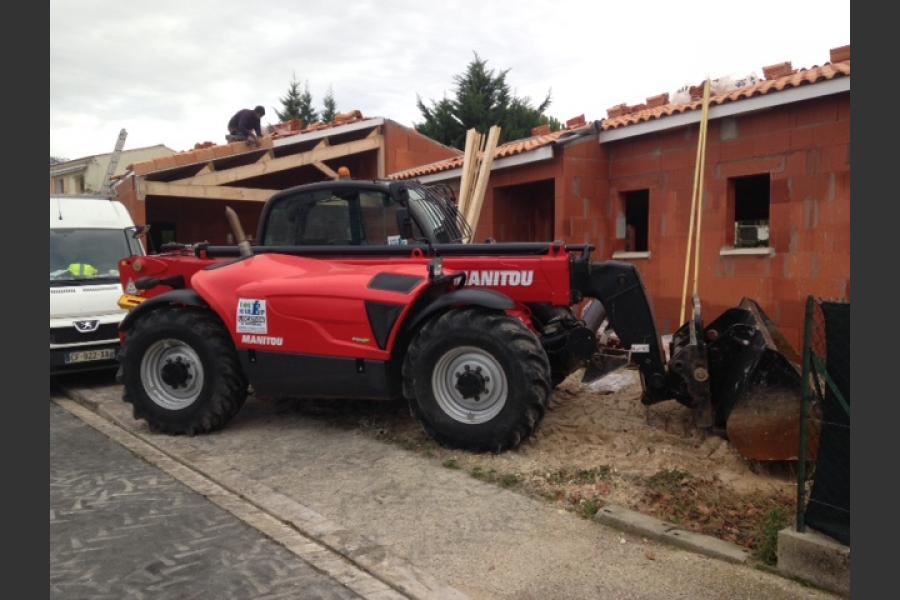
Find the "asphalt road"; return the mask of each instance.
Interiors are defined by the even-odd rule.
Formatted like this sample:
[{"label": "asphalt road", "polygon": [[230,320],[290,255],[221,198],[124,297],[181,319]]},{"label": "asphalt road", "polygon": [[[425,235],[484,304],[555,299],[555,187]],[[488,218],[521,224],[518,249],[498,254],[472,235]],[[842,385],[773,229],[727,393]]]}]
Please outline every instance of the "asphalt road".
[{"label": "asphalt road", "polygon": [[265,599],[284,598],[347,599],[359,596],[252,528],[55,405],[50,405],[50,598],[133,599],[248,598]]}]

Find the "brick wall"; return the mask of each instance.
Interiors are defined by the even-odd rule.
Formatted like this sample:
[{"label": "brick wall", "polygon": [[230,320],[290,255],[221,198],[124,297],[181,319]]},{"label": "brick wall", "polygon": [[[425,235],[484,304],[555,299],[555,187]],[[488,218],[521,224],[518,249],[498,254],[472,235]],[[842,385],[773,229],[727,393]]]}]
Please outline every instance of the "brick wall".
[{"label": "brick wall", "polygon": [[[562,173],[562,156],[557,154],[553,159],[512,167],[491,172],[477,229],[474,237],[476,241],[482,241],[490,237],[497,238],[500,234],[500,229],[495,223],[514,221],[510,213],[515,207],[516,199],[508,196],[501,201],[495,201],[494,189],[518,186],[549,180],[554,182],[554,204],[557,208],[560,203],[561,186],[558,180]],[[555,220],[558,228],[559,216],[558,207]]]},{"label": "brick wall", "polygon": [[172,222],[176,224],[176,241],[183,243],[191,243],[207,241],[213,244],[227,244],[227,236],[231,231],[226,220],[224,210],[226,206],[233,208],[239,216],[244,230],[248,236],[256,237],[259,218],[263,203],[247,201],[227,201],[200,199],[159,197],[150,197],[146,200],[153,222],[164,223]]},{"label": "brick wall", "polygon": [[123,204],[129,212],[136,225],[142,225],[146,224],[146,206],[144,202],[138,200],[136,190],[136,179],[134,175],[129,175],[124,178],[115,189],[115,198]]},{"label": "brick wall", "polygon": [[385,173],[388,174],[460,155],[457,152],[416,131],[389,120],[385,119],[383,129],[385,152]]},{"label": "brick wall", "polygon": [[[708,320],[746,296],[756,299],[794,345],[800,347],[804,298],[809,294],[831,297],[849,297],[850,237],[849,93],[769,109],[709,123],[702,234],[700,291]],[[615,240],[615,218],[622,213],[621,192],[646,188],[650,190],[649,243],[651,258],[635,260],[651,295],[662,332],[672,332],[678,321],[696,146],[697,126],[608,143],[609,183],[607,202],[609,218],[604,226],[612,247],[599,255],[609,259],[613,251],[624,249],[624,242]],[[720,256],[720,248],[733,245],[733,207],[728,178],[762,173],[770,174],[770,242],[776,253],[772,256]],[[575,213],[578,206],[567,207],[567,216]]]}]

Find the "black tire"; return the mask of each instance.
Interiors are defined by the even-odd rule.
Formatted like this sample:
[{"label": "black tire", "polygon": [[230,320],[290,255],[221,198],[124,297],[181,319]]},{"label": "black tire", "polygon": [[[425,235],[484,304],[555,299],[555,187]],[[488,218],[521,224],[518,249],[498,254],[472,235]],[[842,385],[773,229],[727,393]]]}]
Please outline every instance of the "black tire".
[{"label": "black tire", "polygon": [[[246,398],[248,385],[240,365],[235,348],[226,329],[213,314],[197,309],[168,307],[156,310],[138,319],[126,337],[121,360],[122,370],[123,400],[133,405],[133,418],[146,420],[152,430],[172,434],[186,434],[191,435],[213,431],[223,427],[241,408]],[[142,375],[142,364],[149,350],[163,346],[172,343],[189,347],[200,362],[195,366],[192,361],[185,370],[190,378],[191,369],[202,368],[202,383],[195,398],[184,406],[165,406],[163,400],[154,400]]]},{"label": "black tire", "polygon": [[[551,395],[549,362],[536,336],[520,321],[504,314],[476,308],[467,308],[447,312],[431,320],[422,327],[409,346],[402,369],[405,393],[412,413],[421,423],[427,434],[444,446],[481,452],[486,451],[499,452],[516,447],[533,433],[543,418]],[[502,370],[506,390],[505,399],[497,415],[489,416],[489,410],[483,414],[488,420],[476,423],[464,422],[447,411],[436,398],[434,377],[440,378],[439,362],[466,347],[473,348],[494,360],[494,366]],[[447,370],[447,377],[452,381],[453,376]],[[489,401],[491,396],[485,392]]]}]

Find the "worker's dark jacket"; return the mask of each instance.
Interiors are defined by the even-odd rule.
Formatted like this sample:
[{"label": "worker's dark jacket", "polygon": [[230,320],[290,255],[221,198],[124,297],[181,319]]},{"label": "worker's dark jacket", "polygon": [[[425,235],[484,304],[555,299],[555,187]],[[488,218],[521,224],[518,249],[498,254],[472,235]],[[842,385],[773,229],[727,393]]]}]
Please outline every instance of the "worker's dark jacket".
[{"label": "worker's dark jacket", "polygon": [[228,129],[230,133],[237,133],[245,135],[249,135],[250,131],[255,131],[257,136],[261,136],[260,117],[253,110],[247,109],[241,109],[233,116],[228,123]]}]

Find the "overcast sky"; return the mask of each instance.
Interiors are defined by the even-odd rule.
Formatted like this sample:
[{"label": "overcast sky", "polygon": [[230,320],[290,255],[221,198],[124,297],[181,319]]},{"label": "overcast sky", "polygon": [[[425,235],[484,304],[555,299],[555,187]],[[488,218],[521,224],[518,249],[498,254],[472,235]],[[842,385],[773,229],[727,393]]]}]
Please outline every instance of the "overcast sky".
[{"label": "overcast sky", "polygon": [[510,70],[508,80],[518,93],[538,101],[552,88],[551,114],[562,120],[584,113],[588,120],[605,118],[607,108],[622,102],[639,103],[647,97],[701,81],[706,76],[762,74],[761,66],[788,60],[797,68],[828,62],[828,49],[850,43],[850,0],[715,2],[577,2],[530,0],[505,1],[286,1],[182,0],[176,1],[50,0],[50,155],[72,158],[111,151],[121,127],[128,129],[126,149],[161,143],[180,151],[204,140],[223,144],[227,120],[237,109],[262,104],[268,111],[262,122],[277,122],[274,112],[294,71],[300,81],[308,80],[317,108],[330,85],[340,112],[359,108],[366,116],[385,116],[408,126],[420,120],[415,95],[434,100],[452,92],[452,76],[463,70],[475,51],[493,67]]}]

